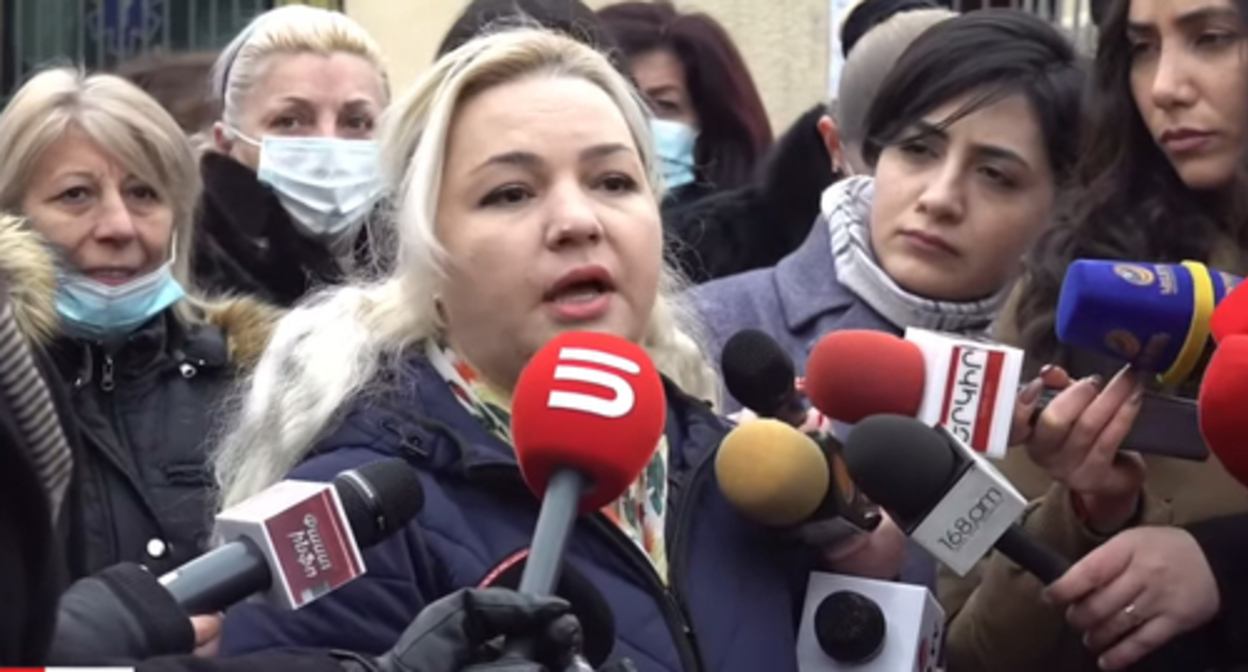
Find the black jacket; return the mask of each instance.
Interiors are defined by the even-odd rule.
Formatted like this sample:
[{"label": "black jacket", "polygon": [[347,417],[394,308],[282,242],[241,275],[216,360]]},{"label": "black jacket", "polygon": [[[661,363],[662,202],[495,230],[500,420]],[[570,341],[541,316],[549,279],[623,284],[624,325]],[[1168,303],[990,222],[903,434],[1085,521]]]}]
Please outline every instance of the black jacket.
[{"label": "black jacket", "polygon": [[227,293],[252,296],[278,306],[289,306],[317,286],[341,282],[343,275],[339,263],[325,246],[300,234],[284,208],[269,187],[259,182],[253,170],[224,155],[207,152],[200,161],[204,186],[192,262],[195,280],[199,288],[210,293]]},{"label": "black jacket", "polygon": [[1248,514],[1240,514],[1196,523],[1186,526],[1201,547],[1218,583],[1221,607],[1218,618],[1204,632],[1217,644],[1222,665],[1248,665]]},{"label": "black jacket", "polygon": [[207,440],[216,427],[212,421],[233,377],[224,330],[212,325],[184,326],[170,308],[122,342],[112,346],[62,338],[52,344],[51,353],[70,392],[78,450],[70,496],[70,539],[67,557],[72,578],[82,577],[123,561],[139,562],[159,575],[197,556],[205,549],[211,529],[212,479],[207,464]]},{"label": "black jacket", "polygon": [[827,113],[821,104],[801,116],[772,148],[753,183],[739,189],[721,192],[684,204],[665,208],[663,218],[669,246],[681,270],[695,283],[774,265],[803,242],[820,210],[820,195],[836,179],[826,147],[817,130],[817,121]]},{"label": "black jacket", "polygon": [[3,605],[0,609],[0,665],[24,664],[39,659],[51,638],[52,620],[60,580],[49,506],[15,417],[0,396],[0,593],[3,597]]}]

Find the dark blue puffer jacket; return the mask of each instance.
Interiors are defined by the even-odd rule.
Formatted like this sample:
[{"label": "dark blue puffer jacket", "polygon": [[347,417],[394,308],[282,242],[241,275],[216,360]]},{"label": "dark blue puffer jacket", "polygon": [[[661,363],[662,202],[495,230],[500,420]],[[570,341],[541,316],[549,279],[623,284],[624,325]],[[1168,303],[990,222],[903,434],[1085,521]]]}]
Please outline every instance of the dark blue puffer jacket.
[{"label": "dark blue puffer jacket", "polygon": [[[329,647],[377,654],[389,649],[423,606],[457,589],[475,586],[528,545],[540,504],[524,486],[511,448],[489,433],[463,409],[435,371],[422,360],[413,360],[388,392],[366,395],[291,478],[327,481],[340,472],[384,457],[403,456],[421,472],[427,501],[422,512],[403,532],[364,553],[368,574],[296,613],[282,613],[260,604],[239,605],[227,614],[222,644],[227,655],[287,646]],[[642,672],[796,672],[795,640],[810,562],[809,553],[737,514],[718,488],[713,467],[715,450],[729,428],[706,407],[669,384],[666,434],[671,452],[667,537],[671,582],[665,586],[641,550],[601,513],[586,517],[578,523],[565,558],[572,568],[596,587],[615,616],[616,642],[610,660],[629,657]]]}]

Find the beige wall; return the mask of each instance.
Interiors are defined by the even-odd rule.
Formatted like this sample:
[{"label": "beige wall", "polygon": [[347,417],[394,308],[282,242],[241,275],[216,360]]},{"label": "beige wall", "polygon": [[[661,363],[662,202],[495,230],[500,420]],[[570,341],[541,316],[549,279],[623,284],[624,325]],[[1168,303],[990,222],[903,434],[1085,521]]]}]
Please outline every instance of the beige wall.
[{"label": "beige wall", "polygon": [[[828,0],[677,0],[679,8],[706,11],[726,26],[744,55],[776,128],[782,131],[795,117],[826,96],[828,52]],[[444,34],[468,0],[345,0],[346,11],[363,25],[381,42],[389,61],[396,90],[405,89],[430,62]],[[606,6],[614,0],[587,0],[592,7]]]}]

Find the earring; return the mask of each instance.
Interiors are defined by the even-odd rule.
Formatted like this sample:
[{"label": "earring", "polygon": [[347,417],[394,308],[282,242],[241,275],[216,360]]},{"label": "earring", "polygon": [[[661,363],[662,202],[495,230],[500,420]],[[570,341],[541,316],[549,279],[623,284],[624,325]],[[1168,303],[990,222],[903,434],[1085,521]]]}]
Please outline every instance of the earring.
[{"label": "earring", "polygon": [[446,321],[445,310],[442,301],[441,296],[436,293],[433,297],[433,302],[435,310],[435,313],[439,327],[445,327]]}]

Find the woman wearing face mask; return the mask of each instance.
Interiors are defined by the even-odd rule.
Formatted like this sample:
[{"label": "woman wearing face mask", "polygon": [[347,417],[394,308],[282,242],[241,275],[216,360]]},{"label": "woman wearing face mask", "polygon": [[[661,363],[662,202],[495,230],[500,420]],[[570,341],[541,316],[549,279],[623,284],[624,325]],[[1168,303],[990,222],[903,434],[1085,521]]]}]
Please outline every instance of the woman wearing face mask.
[{"label": "woman wearing face mask", "polygon": [[[1241,277],[1248,273],[1242,167],[1248,131],[1248,49],[1242,4],[1226,0],[1125,0],[1109,4],[1100,35],[1078,184],[1058,224],[1037,245],[1013,308],[1004,314],[999,336],[1026,349],[1029,370],[1048,386],[1067,388],[1038,415],[1021,451],[1013,451],[1002,468],[1025,493],[1041,498],[1027,518],[1027,531],[1071,559],[1082,557],[1120,531],[1137,526],[1188,525],[1223,515],[1248,511],[1248,492],[1213,459],[1202,463],[1137,455],[1123,442],[1141,410],[1142,391],[1157,386],[1154,377],[1105,358],[1058,345],[1054,325],[1062,278],[1072,259],[1089,258],[1176,263],[1190,259]],[[1041,602],[1038,584],[1004,561],[992,560],[949,632],[950,665],[964,670],[1094,670],[1100,666],[1117,669],[1131,661],[1115,644],[1137,633],[1148,639],[1157,634],[1159,610],[1141,584],[1130,580],[1115,583],[1088,609],[1072,610],[1069,623],[1065,606]],[[1203,374],[1198,370],[1174,393],[1193,396]],[[1016,417],[1030,418],[1034,408],[1023,403]],[[1090,623],[1097,623],[1095,635],[1083,636]]]},{"label": "woman wearing face mask", "polygon": [[771,333],[794,360],[801,376],[811,347],[826,333],[844,329],[869,329],[900,333],[909,327],[982,334],[995,318],[1021,269],[1022,254],[1047,225],[1056,199],[1072,171],[1081,74],[1073,48],[1055,28],[1026,12],[987,10],[940,21],[917,38],[889,72],[867,112],[862,154],[876,175],[850,177],[834,184],[823,194],[822,213],[802,246],[774,267],[718,280],[694,289],[694,296],[711,329],[714,362],[726,340],[741,329],[756,328]]},{"label": "woman wearing face mask", "polygon": [[[0,209],[25,216],[29,228],[0,231],[0,267],[27,287],[15,308],[32,341],[46,348],[68,387],[70,409],[61,420],[74,444],[73,481],[59,519],[69,527],[67,557],[72,575],[81,576],[122,561],[140,562],[160,574],[202,553],[210,530],[211,479],[205,464],[211,413],[238,366],[259,355],[270,314],[250,301],[208,305],[187,296],[188,251],[199,184],[193,150],[174,120],[153,99],[122,79],[104,75],[88,77],[71,70],[49,70],[34,77],[18,91],[0,116]],[[32,231],[44,239],[44,249],[20,243]]]},{"label": "woman wearing face mask", "polygon": [[280,305],[290,305],[315,286],[340,282],[348,272],[373,273],[383,266],[390,247],[380,227],[368,226],[383,193],[373,129],[378,116],[389,100],[388,83],[378,46],[360,26],[341,13],[292,4],[257,17],[221,54],[213,70],[212,85],[223,115],[213,129],[213,146],[201,159],[204,189],[194,270],[197,282],[207,291],[250,294]]},{"label": "woman wearing face mask", "polygon": [[625,2],[607,6],[597,13],[628,60],[631,74],[655,116],[650,124],[668,192],[665,204],[668,208],[693,201],[720,190],[737,188],[745,184],[772,142],[772,130],[763,104],[746,64],[726,30],[710,16],[700,13],[681,14],[667,1],[654,2]]},{"label": "woman wearing face mask", "polygon": [[803,584],[811,569],[804,552],[736,514],[719,490],[713,473],[714,454],[727,428],[700,399],[714,394],[715,379],[692,339],[684,312],[671,298],[671,277],[663,265],[657,167],[642,101],[604,56],[574,40],[526,29],[477,38],[442,59],[395,107],[382,134],[388,175],[399,187],[401,256],[394,275],[381,285],[342,287],[287,317],[257,370],[238,426],[225,442],[217,466],[227,506],[286,476],[319,480],[384,455],[402,455],[422,473],[427,503],[421,515],[394,538],[364,553],[369,574],[293,614],[254,605],[237,606],[226,619],[223,647],[228,652],[313,644],[369,651],[387,648],[422,606],[448,592],[487,581],[529,545],[539,505],[520,479],[507,419],[518,374],[534,353],[562,331],[605,332],[640,344],[666,376],[667,424],[644,475],[626,495],[578,523],[569,542],[564,571],[582,574],[601,593],[615,619],[614,659],[630,657],[641,670],[731,672],[796,669],[795,636]]}]

